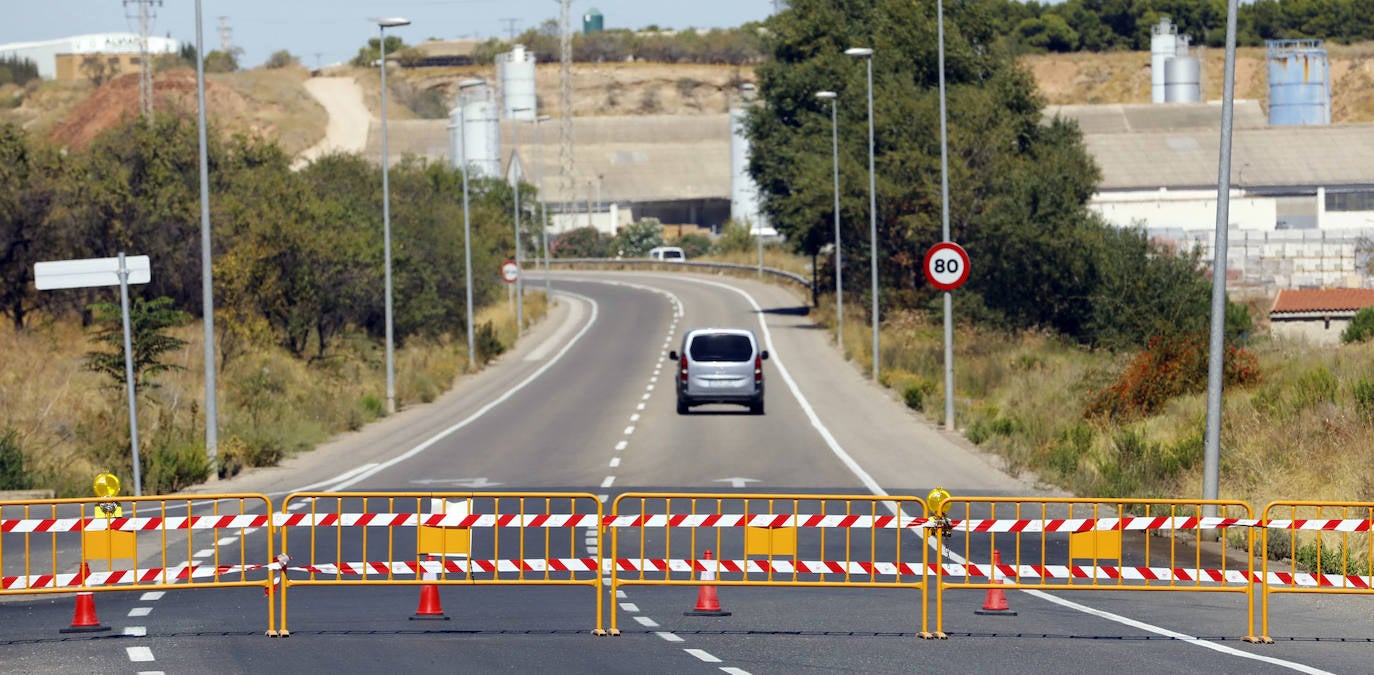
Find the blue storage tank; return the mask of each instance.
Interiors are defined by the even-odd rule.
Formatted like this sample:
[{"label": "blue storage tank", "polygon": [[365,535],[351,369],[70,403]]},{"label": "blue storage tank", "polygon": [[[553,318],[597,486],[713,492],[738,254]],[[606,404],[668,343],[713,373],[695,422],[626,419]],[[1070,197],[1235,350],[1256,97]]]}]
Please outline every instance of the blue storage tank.
[{"label": "blue storage tank", "polygon": [[583,30],[584,34],[598,33],[604,31],[604,18],[601,12],[595,8],[591,8],[583,17]]},{"label": "blue storage tank", "polygon": [[1328,59],[1323,40],[1267,40],[1268,58],[1268,72],[1270,87],[1269,122],[1271,126],[1330,125],[1330,75]]}]

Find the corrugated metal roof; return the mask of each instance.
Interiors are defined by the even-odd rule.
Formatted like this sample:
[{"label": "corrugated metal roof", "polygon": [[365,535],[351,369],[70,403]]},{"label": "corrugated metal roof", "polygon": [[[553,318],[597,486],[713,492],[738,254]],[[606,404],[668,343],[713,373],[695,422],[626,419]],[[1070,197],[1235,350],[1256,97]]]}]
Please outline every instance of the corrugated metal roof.
[{"label": "corrugated metal roof", "polygon": [[1333,288],[1329,289],[1311,289],[1279,290],[1271,309],[1271,313],[1342,311],[1350,312],[1374,305],[1374,289],[1350,288]]}]

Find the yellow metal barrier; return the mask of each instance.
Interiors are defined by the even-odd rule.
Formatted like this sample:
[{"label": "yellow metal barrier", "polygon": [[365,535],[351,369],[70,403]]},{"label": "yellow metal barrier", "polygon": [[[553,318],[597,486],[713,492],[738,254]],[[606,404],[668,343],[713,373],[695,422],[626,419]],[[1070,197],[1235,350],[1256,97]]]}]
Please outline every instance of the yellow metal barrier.
[{"label": "yellow metal barrier", "polygon": [[[0,595],[249,587],[270,589],[272,548],[270,499],[260,494],[209,494],[190,496],[117,497],[117,490],[101,498],[0,501]],[[268,635],[274,635],[275,604],[267,601]],[[146,559],[151,559],[150,567],[138,567]]]},{"label": "yellow metal barrier", "polygon": [[[1247,627],[1244,640],[1254,641],[1254,537],[1252,508],[1241,502],[1214,500],[1185,500],[953,497],[947,500],[947,520],[941,527],[945,535],[940,551],[940,570],[936,600],[936,628],[941,631],[945,590],[1001,589],[1209,592],[1237,593],[1245,596]],[[1233,542],[1215,541],[1215,531],[1232,532]],[[1203,517],[1208,510],[1217,515]]]},{"label": "yellow metal barrier", "polygon": [[[536,585],[586,586],[594,591],[596,606],[594,635],[604,635],[601,584],[601,539],[602,503],[593,493],[546,493],[480,492],[445,493],[307,492],[287,496],[275,520],[287,569],[282,581],[279,634],[287,637],[287,589],[299,586]],[[585,551],[594,536],[595,554]]]},{"label": "yellow metal barrier", "polygon": [[[1270,596],[1274,594],[1374,594],[1374,536],[1370,533],[1374,524],[1374,502],[1341,502],[1277,501],[1267,505],[1262,514],[1263,533],[1261,545],[1263,553],[1261,641],[1270,642]],[[1279,558],[1284,562],[1276,562],[1270,558]]]},{"label": "yellow metal barrier", "polygon": [[[929,564],[929,548],[925,543],[925,503],[916,498],[843,495],[681,493],[625,493],[616,498],[606,524],[611,530],[611,595],[624,586],[641,585],[718,586],[800,586],[910,588],[921,592],[921,637],[945,637],[928,631],[926,572]],[[617,606],[611,603],[610,633],[617,636]],[[893,514],[890,505],[898,507],[901,513]]]}]

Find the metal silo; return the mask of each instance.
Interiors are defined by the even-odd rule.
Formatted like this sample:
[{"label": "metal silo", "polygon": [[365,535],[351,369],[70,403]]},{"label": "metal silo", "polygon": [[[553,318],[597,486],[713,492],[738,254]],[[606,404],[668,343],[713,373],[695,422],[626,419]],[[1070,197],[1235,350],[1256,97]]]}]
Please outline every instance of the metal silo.
[{"label": "metal silo", "polygon": [[1168,17],[1161,17],[1159,24],[1152,27],[1151,46],[1152,103],[1162,103],[1166,101],[1166,62],[1177,55],[1178,49],[1177,27],[1173,25]]},{"label": "metal silo", "polygon": [[1165,62],[1165,103],[1194,103],[1200,101],[1200,84],[1201,66],[1197,57],[1188,55],[1188,36],[1180,36],[1178,41],[1179,47],[1177,55]]},{"label": "metal silo", "polygon": [[754,85],[747,83],[741,86],[741,99],[732,106],[729,112],[729,119],[731,128],[730,145],[731,177],[730,193],[731,197],[731,218],[741,224],[748,223],[752,233],[772,234],[762,212],[758,187],[748,172],[749,152],[749,141],[745,135],[744,122],[746,114],[746,107],[751,101],[755,90]]},{"label": "metal silo", "polygon": [[1268,73],[1270,85],[1270,99],[1269,120],[1271,126],[1314,125],[1330,125],[1330,74],[1324,40],[1268,40]]},{"label": "metal silo", "polygon": [[591,8],[587,13],[583,15],[583,34],[589,34],[602,32],[604,28],[604,18],[601,12],[595,8]]},{"label": "metal silo", "polygon": [[532,121],[537,117],[537,99],[535,85],[535,57],[527,52],[522,44],[515,44],[511,52],[496,55],[497,72],[502,94],[502,118]]},{"label": "metal silo", "polygon": [[450,113],[450,140],[453,165],[457,166],[465,156],[470,169],[475,177],[500,177],[500,146],[498,109],[485,80],[475,79],[461,82],[456,106]]}]

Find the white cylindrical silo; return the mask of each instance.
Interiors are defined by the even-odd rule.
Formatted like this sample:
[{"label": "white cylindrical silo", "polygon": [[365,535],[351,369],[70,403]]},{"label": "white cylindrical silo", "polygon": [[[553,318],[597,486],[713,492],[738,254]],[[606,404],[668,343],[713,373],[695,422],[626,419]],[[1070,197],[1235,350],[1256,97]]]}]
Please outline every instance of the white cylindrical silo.
[{"label": "white cylindrical silo", "polygon": [[730,217],[741,225],[747,224],[753,234],[766,229],[766,219],[762,211],[758,187],[748,172],[749,154],[749,143],[744,130],[744,122],[746,111],[740,107],[732,107],[729,113],[729,119],[731,128],[730,145],[731,177],[730,193],[731,199]]},{"label": "white cylindrical silo", "polygon": [[1159,24],[1152,27],[1151,46],[1151,53],[1152,103],[1161,103],[1166,101],[1166,62],[1177,55],[1178,43],[1177,28],[1173,25],[1168,17],[1161,17]]},{"label": "white cylindrical silo", "polygon": [[502,94],[502,118],[533,121],[537,115],[537,99],[535,83],[535,57],[527,52],[522,44],[515,44],[511,52],[498,55],[496,59],[497,70]]},{"label": "white cylindrical silo", "polygon": [[1168,60],[1165,67],[1166,79],[1166,94],[1165,101],[1169,103],[1195,103],[1200,101],[1200,64],[1198,58],[1193,56],[1180,55]]},{"label": "white cylindrical silo", "polygon": [[[455,154],[453,161],[456,166],[465,157],[473,176],[495,178],[500,176],[500,157],[499,112],[490,90],[482,80],[468,80],[461,83],[457,106],[451,114],[451,146]],[[454,133],[460,126],[461,134]]]}]

